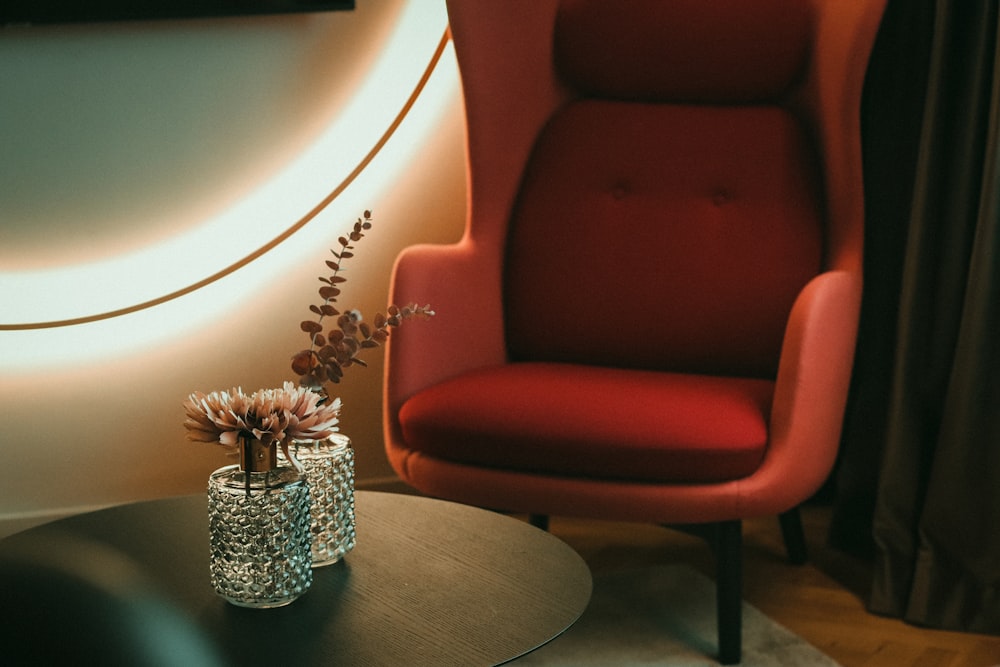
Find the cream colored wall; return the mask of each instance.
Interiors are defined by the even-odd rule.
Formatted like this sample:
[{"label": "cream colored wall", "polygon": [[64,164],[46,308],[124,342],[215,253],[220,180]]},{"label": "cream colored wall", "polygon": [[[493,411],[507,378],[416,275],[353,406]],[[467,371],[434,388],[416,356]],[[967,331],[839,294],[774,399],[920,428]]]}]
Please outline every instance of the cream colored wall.
[{"label": "cream colored wall", "polygon": [[[0,36],[0,270],[37,269],[107,259],[197,225],[245,197],[308,147],[352,97],[405,7],[407,0],[364,0],[355,12],[308,16],[10,30]],[[335,220],[322,219],[321,241],[241,303],[219,303],[215,319],[150,347],[131,349],[128,330],[107,322],[109,335],[121,335],[123,353],[93,360],[81,349],[78,361],[0,369],[0,452],[0,535],[55,516],[126,501],[201,492],[210,471],[229,462],[218,447],[185,441],[181,402],[190,391],[273,386],[293,377],[287,362],[306,340],[297,325],[308,313],[328,251],[361,212],[360,204]],[[370,313],[385,306],[391,263],[401,248],[417,242],[451,242],[460,236],[464,213],[462,126],[458,94],[450,94],[439,119],[410,147],[416,151],[391,183],[363,205],[375,211],[375,228],[359,245],[340,304]],[[380,423],[382,356],[375,350],[368,369],[355,368],[337,389],[344,402],[342,429],[355,442],[358,480],[375,480],[393,475],[384,457]],[[62,328],[60,342],[70,345],[87,324]],[[393,140],[368,169],[387,170]],[[13,346],[17,339],[0,330],[0,345]],[[73,284],[52,301],[73,300]],[[274,220],[275,234],[293,221]],[[243,272],[264,270],[264,263],[251,263]],[[184,317],[184,297],[172,305]],[[454,70],[453,59],[445,58],[440,67]],[[149,272],[170,270],[150,265]]]}]

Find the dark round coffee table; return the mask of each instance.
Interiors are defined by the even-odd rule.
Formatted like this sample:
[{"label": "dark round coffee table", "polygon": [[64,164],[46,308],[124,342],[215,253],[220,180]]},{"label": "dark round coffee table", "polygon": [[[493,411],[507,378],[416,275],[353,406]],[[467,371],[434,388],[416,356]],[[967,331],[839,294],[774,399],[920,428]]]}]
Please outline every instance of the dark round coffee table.
[{"label": "dark round coffee table", "polygon": [[210,584],[206,498],[201,495],[136,503],[71,517],[0,540],[0,552],[63,535],[112,547],[133,561],[161,594],[202,630],[234,665],[346,665],[455,666],[493,665],[513,660],[558,636],[581,615],[591,596],[591,575],[584,561],[562,541],[517,519],[471,507],[413,496],[360,491],[356,494],[357,546],[342,562],[315,570],[312,588],[293,604],[279,609],[259,610],[235,607],[216,596]]}]

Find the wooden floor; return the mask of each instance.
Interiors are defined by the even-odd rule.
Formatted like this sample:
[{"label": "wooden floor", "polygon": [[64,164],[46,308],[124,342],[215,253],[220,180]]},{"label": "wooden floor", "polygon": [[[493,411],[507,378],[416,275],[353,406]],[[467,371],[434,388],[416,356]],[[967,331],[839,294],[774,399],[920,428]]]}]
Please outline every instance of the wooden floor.
[{"label": "wooden floor", "polygon": [[[801,567],[788,564],[776,519],[754,520],[744,525],[744,599],[767,615],[799,635],[845,667],[992,667],[1000,664],[1000,637],[977,635],[922,629],[867,613],[863,601],[871,578],[867,564],[825,546],[829,510],[821,506],[805,508],[803,518],[810,555],[809,563]],[[549,530],[577,549],[595,572],[669,562],[686,562],[714,577],[711,554],[702,541],[678,532],[654,526],[553,518]]]}]

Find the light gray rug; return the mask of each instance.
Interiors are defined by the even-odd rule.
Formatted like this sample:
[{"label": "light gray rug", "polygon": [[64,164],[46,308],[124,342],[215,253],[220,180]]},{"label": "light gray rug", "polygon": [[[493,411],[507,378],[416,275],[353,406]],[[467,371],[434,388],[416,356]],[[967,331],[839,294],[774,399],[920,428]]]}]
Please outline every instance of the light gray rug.
[{"label": "light gray rug", "polygon": [[[595,576],[592,600],[584,615],[565,633],[548,644],[510,664],[520,667],[536,666],[597,667],[674,666],[692,667],[717,665],[714,582],[687,566],[662,566]],[[743,612],[743,665],[750,667],[836,667],[837,663],[745,602]]]}]

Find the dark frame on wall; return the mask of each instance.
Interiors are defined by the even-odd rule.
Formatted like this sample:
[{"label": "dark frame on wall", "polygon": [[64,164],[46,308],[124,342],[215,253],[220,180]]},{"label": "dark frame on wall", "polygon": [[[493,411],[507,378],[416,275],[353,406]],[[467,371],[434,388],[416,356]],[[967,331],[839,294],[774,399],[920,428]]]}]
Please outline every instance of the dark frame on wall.
[{"label": "dark frame on wall", "polygon": [[11,25],[36,25],[199,18],[207,18],[347,10],[354,9],[355,0],[3,0],[0,4],[0,26]]}]

